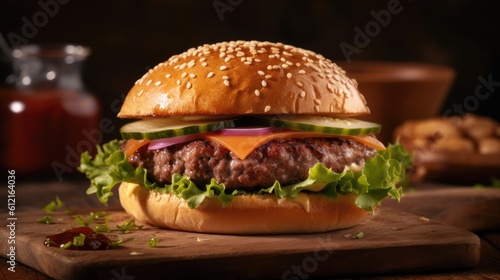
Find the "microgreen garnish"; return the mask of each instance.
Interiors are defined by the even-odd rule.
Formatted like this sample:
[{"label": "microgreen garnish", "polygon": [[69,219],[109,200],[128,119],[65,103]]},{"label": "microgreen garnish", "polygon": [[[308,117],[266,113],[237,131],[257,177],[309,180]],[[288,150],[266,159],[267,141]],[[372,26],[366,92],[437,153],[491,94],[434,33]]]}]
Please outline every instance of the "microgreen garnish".
[{"label": "microgreen garnish", "polygon": [[118,246],[124,243],[126,241],[122,238],[119,239],[115,241],[111,241],[111,244],[114,246]]},{"label": "microgreen garnish", "polygon": [[143,226],[141,224],[140,226],[135,224],[135,220],[132,219],[132,220],[125,221],[123,225],[117,225],[118,230],[119,230],[123,233],[130,233],[131,230],[142,229]]},{"label": "microgreen garnish", "polygon": [[111,232],[111,230],[109,226],[109,221],[111,220],[112,216],[106,216],[105,219],[104,224],[100,224],[95,227],[95,231],[98,232]]},{"label": "microgreen garnish", "polygon": [[96,217],[94,213],[90,213],[90,216],[86,219],[84,220],[82,216],[83,215],[77,215],[76,214],[75,219],[72,224],[75,222],[79,224],[82,227],[88,227],[88,225],[94,221]]},{"label": "microgreen garnish", "polygon": [[353,239],[359,239],[363,237],[364,236],[364,232],[360,232],[352,236]]},{"label": "microgreen garnish", "polygon": [[73,244],[71,245],[75,246],[80,247],[84,246],[85,236],[85,235],[80,233],[79,235],[74,237],[73,240]]},{"label": "microgreen garnish", "polygon": [[43,209],[45,212],[50,214],[59,209],[63,207],[64,205],[64,203],[60,200],[59,196],[56,196],[54,201],[52,201],[43,208]]},{"label": "microgreen garnish", "polygon": [[41,223],[49,224],[52,223],[52,217],[50,216],[43,216],[45,217],[36,220],[36,222]]},{"label": "microgreen garnish", "polygon": [[156,235],[153,235],[153,236],[148,243],[148,247],[150,248],[154,248],[158,246],[157,245],[159,241]]}]

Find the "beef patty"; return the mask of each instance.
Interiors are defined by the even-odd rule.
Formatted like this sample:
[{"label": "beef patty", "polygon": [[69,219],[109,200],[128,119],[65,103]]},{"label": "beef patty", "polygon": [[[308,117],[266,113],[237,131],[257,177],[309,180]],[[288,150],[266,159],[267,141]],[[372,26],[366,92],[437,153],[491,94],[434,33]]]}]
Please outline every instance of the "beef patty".
[{"label": "beef patty", "polygon": [[146,145],[136,151],[128,160],[134,167],[140,166],[147,169],[151,180],[162,184],[171,183],[172,175],[176,173],[187,175],[198,186],[202,187],[209,183],[212,178],[225,185],[227,189],[262,187],[269,187],[277,180],[283,185],[293,184],[305,180],[308,176],[308,170],[319,162],[337,172],[342,172],[345,166],[353,164],[363,165],[366,159],[375,156],[376,150],[354,141],[337,138],[309,138],[302,139],[272,140],[258,147],[244,159],[240,159],[220,144],[204,140],[196,140],[156,150],[148,150]]}]

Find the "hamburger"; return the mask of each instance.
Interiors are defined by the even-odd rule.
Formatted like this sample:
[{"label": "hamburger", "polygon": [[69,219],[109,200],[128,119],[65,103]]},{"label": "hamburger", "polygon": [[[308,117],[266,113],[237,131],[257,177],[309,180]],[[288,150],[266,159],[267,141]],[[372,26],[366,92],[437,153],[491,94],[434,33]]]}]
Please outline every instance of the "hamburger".
[{"label": "hamburger", "polygon": [[387,196],[399,200],[403,194],[399,183],[405,180],[405,171],[411,164],[411,158],[400,145],[385,146],[373,136],[380,130],[380,125],[355,119],[370,112],[363,96],[358,90],[356,81],[347,77],[345,72],[333,62],[311,51],[279,43],[248,41],[234,41],[203,45],[172,57],[154,67],[137,80],[125,99],[118,117],[137,119],[121,127],[122,140],[114,140],[99,147],[95,158],[83,152],[79,169],[92,181],[86,193],[95,195],[105,204],[117,185],[120,202],[126,212],[139,221],[163,228],[206,233],[241,234],[270,234],[320,232],[350,227],[362,222]]}]

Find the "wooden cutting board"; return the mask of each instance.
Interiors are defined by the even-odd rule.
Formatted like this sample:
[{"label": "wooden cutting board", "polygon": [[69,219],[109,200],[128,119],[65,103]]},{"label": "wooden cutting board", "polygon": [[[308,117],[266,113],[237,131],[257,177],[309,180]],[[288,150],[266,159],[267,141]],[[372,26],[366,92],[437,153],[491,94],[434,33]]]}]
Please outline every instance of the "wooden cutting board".
[{"label": "wooden cutting board", "polygon": [[416,187],[412,190],[405,191],[405,196],[399,203],[394,200],[384,200],[384,207],[389,207],[393,208],[417,215],[427,217],[442,223],[466,229],[473,232],[496,231],[500,230],[500,189],[496,188],[478,188],[462,186],[440,185],[424,185]]},{"label": "wooden cutting board", "polygon": [[[147,226],[127,234],[110,233],[112,239],[123,238],[127,241],[119,248],[105,251],[76,251],[44,246],[45,236],[61,232],[70,227],[73,216],[62,213],[52,215],[56,224],[42,224],[34,222],[46,214],[40,211],[17,213],[15,233],[15,260],[57,279],[150,279],[161,275],[166,279],[189,278],[205,278],[232,279],[255,278],[305,279],[311,277],[329,277],[430,271],[465,268],[473,266],[479,262],[480,242],[477,236],[465,230],[423,219],[417,216],[389,208],[382,208],[377,214],[356,227],[321,234],[245,236],[205,234],[163,230]],[[122,210],[106,211],[114,217],[109,225],[120,224],[130,219]],[[159,242],[157,248],[147,248],[148,241],[154,235],[158,236]],[[7,241],[10,231],[4,225],[0,231],[1,239]],[[8,251],[8,242],[1,242],[0,247],[4,257]],[[352,237],[361,231],[365,235],[357,240]],[[82,211],[85,218],[90,211]],[[8,218],[3,214],[3,222]]]}]

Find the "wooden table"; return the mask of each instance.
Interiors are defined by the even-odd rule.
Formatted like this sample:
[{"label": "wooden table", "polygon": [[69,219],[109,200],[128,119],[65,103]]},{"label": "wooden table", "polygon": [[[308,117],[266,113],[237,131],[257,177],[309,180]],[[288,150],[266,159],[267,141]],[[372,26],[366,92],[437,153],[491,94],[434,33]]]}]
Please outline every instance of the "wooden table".
[{"label": "wooden table", "polygon": [[[357,277],[355,279],[500,279],[500,207],[500,199],[500,190],[489,190],[479,193],[473,192],[472,196],[465,193],[472,188],[462,187],[458,188],[442,185],[424,184],[415,187],[408,191],[406,196],[400,204],[389,201],[384,202],[384,207],[392,207],[426,217],[433,220],[474,231],[481,239],[481,260],[474,268],[456,271],[442,271],[422,274],[417,272],[413,274],[397,275],[380,275]],[[23,211],[40,209],[58,195],[65,203],[73,208],[84,208],[103,207],[94,196],[88,196],[84,193],[88,184],[82,180],[61,183],[55,182],[18,183],[16,187],[16,213],[21,216]],[[46,276],[28,267],[18,263],[14,273],[8,270],[9,264],[4,259],[0,263],[0,279],[51,279]],[[115,196],[109,201],[109,206],[120,206]],[[6,194],[5,198],[0,201],[0,205],[3,210],[7,208]],[[2,257],[6,258],[6,253],[2,251]]]}]

